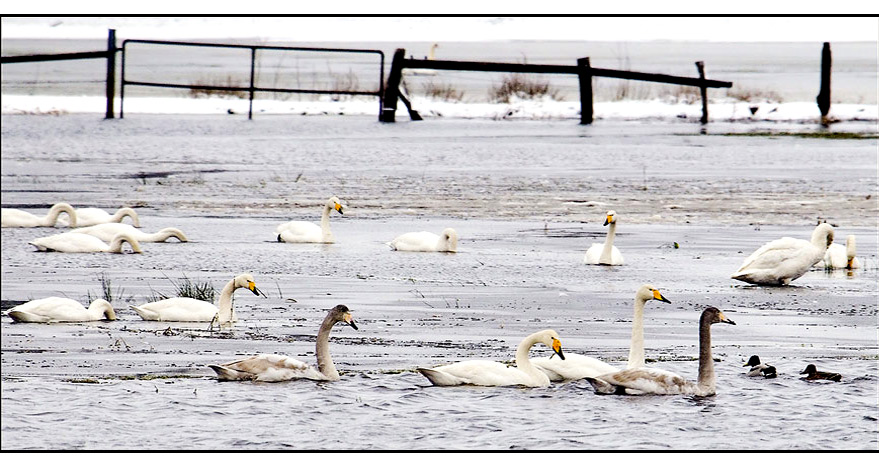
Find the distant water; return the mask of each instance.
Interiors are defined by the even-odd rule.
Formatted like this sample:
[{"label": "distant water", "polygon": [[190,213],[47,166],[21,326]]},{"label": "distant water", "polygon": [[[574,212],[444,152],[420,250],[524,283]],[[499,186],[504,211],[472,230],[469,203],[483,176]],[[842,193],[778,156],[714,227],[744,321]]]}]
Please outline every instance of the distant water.
[{"label": "distant water", "polygon": [[[731,94],[749,99],[813,102],[819,90],[820,78],[821,43],[748,43],[636,42],[504,41],[490,42],[441,42],[434,55],[439,59],[574,65],[578,57],[590,57],[592,66],[697,77],[694,61],[704,61],[709,78],[734,82]],[[204,48],[161,47],[131,44],[126,62],[126,78],[130,80],[170,82],[180,84],[249,85],[250,51]],[[317,89],[378,89],[380,67],[376,56],[348,54],[310,54],[295,52],[264,51],[258,54],[257,85],[265,87],[283,87]],[[5,65],[2,71],[3,94],[64,95],[103,95],[104,63],[98,60]],[[877,100],[877,42],[841,42],[833,44],[833,102],[875,104]],[[446,87],[463,94],[463,100],[477,102],[488,101],[491,89],[501,84],[504,74],[441,71],[434,75],[410,74],[404,79],[411,94],[425,94],[430,89]],[[596,100],[643,99],[680,94],[681,87],[602,78],[596,81]],[[2,55],[69,52],[106,49],[106,42],[93,40],[3,39]],[[417,42],[340,43],[275,43],[271,45],[376,49],[385,53],[385,78],[395,49],[404,47],[409,55],[424,59],[433,43]],[[534,79],[550,83],[560,99],[577,100],[578,80],[574,76],[531,75]],[[125,95],[184,95],[189,91],[136,87],[127,87]],[[279,95],[279,99],[308,100],[312,95]],[[233,39],[233,43],[262,44],[258,40]],[[710,91],[712,97],[724,96],[727,90]]]}]

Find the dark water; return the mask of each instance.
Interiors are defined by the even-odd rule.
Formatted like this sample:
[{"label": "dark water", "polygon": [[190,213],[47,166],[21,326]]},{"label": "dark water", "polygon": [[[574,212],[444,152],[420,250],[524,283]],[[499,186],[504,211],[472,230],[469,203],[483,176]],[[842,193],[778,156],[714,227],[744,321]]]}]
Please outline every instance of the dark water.
[{"label": "dark water", "polygon": [[[690,125],[603,125],[588,129],[554,122],[447,122],[385,126],[360,118],[268,118],[254,121],[148,116],[105,123],[94,117],[2,117],[2,205],[42,212],[54,201],[112,209],[122,204],[137,205],[145,232],[175,225],[188,233],[191,243],[143,244],[144,255],[37,254],[26,242],[60,229],[2,229],[2,300],[27,300],[56,294],[84,301],[100,294],[99,274],[111,279],[119,321],[52,325],[2,323],[2,448],[18,449],[877,449],[877,260],[875,142],[700,135]],[[511,360],[521,337],[547,327],[559,332],[565,352],[588,354],[622,367],[628,353],[634,291],[646,281],[660,288],[673,304],[649,302],[645,314],[646,355],[650,364],[696,379],[697,316],[707,304],[730,310],[737,325],[712,328],[718,395],[706,399],[685,396],[599,397],[582,381],[537,388],[434,388],[413,369],[467,359]],[[855,233],[864,269],[852,273],[811,271],[787,288],[747,287],[728,278],[747,254],[780,235],[808,238],[818,216],[836,222],[838,238]],[[315,332],[328,307],[348,304],[361,329],[335,328],[329,347],[343,378],[337,383],[218,383],[206,365],[257,353],[282,353],[313,363]],[[173,293],[172,281],[185,276],[221,287],[233,274],[251,272],[268,299],[239,290],[234,304],[241,320],[232,330],[208,331],[206,325],[144,322],[126,307],[148,300],[153,292]],[[317,205],[334,192],[348,205],[344,216],[332,215],[335,245],[292,245],[273,242],[274,225],[293,218],[318,220]],[[456,227],[462,240],[455,255],[392,252],[383,244],[402,232]],[[592,241],[604,241],[603,212],[609,208],[621,215],[616,243],[628,264],[612,268],[584,266],[581,258]],[[742,365],[754,353],[778,367],[777,380],[746,378]],[[809,363],[844,375],[841,383],[805,383],[796,374]]]}]

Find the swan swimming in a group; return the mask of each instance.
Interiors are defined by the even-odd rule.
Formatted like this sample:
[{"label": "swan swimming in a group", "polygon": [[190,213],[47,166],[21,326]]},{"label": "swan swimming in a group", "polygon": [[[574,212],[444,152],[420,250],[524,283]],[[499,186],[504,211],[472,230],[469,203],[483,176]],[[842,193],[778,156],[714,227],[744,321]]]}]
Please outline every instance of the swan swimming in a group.
[{"label": "swan swimming in a group", "polygon": [[518,385],[532,387],[549,387],[550,381],[547,375],[532,365],[529,359],[530,348],[537,343],[542,343],[552,349],[561,359],[565,359],[558,334],[552,330],[543,330],[527,336],[518,346],[516,354],[516,367],[509,367],[499,362],[484,360],[475,360],[459,362],[430,369],[422,368],[416,369],[437,386],[473,385],[482,386],[509,386]]},{"label": "swan swimming in a group", "polygon": [[139,218],[136,212],[130,207],[119,208],[113,215],[104,210],[99,208],[82,208],[76,209],[77,227],[84,227],[107,223],[120,223],[126,217],[130,217],[135,227],[140,227]]},{"label": "swan swimming in a group", "polygon": [[844,247],[840,244],[834,243],[828,246],[827,250],[823,259],[817,263],[817,267],[824,269],[858,269],[861,267],[859,259],[856,256],[856,240],[854,235],[848,235],[846,239],[846,244]]},{"label": "swan swimming in a group", "polygon": [[74,208],[70,204],[61,202],[53,205],[45,217],[40,217],[25,211],[19,209],[9,208],[4,208],[0,209],[0,226],[5,227],[53,227],[58,221],[58,217],[62,212],[67,214],[69,217],[67,224],[73,227],[77,227],[77,214]]},{"label": "swan swimming in a group", "polygon": [[605,243],[593,243],[586,253],[583,261],[588,264],[611,265],[624,265],[624,259],[619,250],[613,244],[616,228],[617,214],[612,210],[607,212],[604,226],[609,225],[608,231]]},{"label": "swan swimming in a group", "polygon": [[458,234],[453,228],[445,228],[440,235],[429,232],[412,232],[400,235],[387,244],[393,250],[402,251],[425,252],[457,252]]},{"label": "swan swimming in a group", "polygon": [[73,232],[66,232],[61,234],[38,238],[28,243],[34,246],[40,251],[70,253],[122,253],[123,243],[128,243],[131,247],[134,253],[142,253],[140,246],[138,241],[127,233],[121,233],[114,236],[109,245],[98,238],[88,234]]},{"label": "swan swimming in a group", "polygon": [[[545,373],[553,381],[575,380],[618,371],[618,368],[612,366],[595,358],[577,354],[568,353],[565,360],[553,359],[549,357],[540,357],[531,359],[532,364]],[[645,366],[645,360],[643,326],[643,310],[647,301],[654,300],[670,303],[657,288],[646,283],[637,290],[634,303],[634,316],[632,324],[632,333],[627,368],[637,368]]]},{"label": "swan swimming in a group", "polygon": [[87,309],[80,303],[69,298],[49,297],[28,302],[9,309],[8,314],[15,322],[33,322],[46,323],[94,321],[106,319],[111,320],[116,320],[116,315],[111,304],[103,299],[95,299]]},{"label": "swan swimming in a group", "polygon": [[329,220],[331,211],[336,210],[339,214],[343,214],[344,207],[335,195],[328,199],[323,208],[320,226],[311,222],[303,221],[290,221],[280,225],[275,230],[278,242],[297,243],[334,243],[334,237],[330,229]]},{"label": "swan swimming in a group", "polygon": [[832,227],[826,223],[821,223],[815,228],[809,241],[787,237],[772,241],[764,245],[749,256],[738,270],[730,277],[734,279],[754,284],[771,285],[787,285],[804,274],[814,265],[823,258],[828,247],[833,242],[834,234]]},{"label": "swan swimming in a group", "polygon": [[305,379],[321,381],[338,381],[340,377],[329,352],[328,344],[330,331],[336,323],[341,322],[358,329],[348,308],[344,305],[336,305],[327,315],[321,325],[317,335],[316,348],[317,368],[296,359],[282,355],[263,354],[219,365],[208,365],[217,373],[219,381],[238,381],[245,380],[249,381],[276,382],[298,379]]},{"label": "swan swimming in a group", "polygon": [[710,326],[715,323],[736,324],[715,307],[709,307],[700,315],[699,332],[699,342],[700,352],[699,356],[698,379],[695,384],[672,372],[651,368],[632,368],[595,377],[586,378],[597,394],[657,394],[661,395],[680,394],[687,394],[701,396],[708,396],[716,394],[714,366],[711,350]]},{"label": "swan swimming in a group", "polygon": [[222,290],[219,300],[219,307],[208,302],[187,297],[175,297],[135,306],[130,306],[142,319],[151,321],[204,322],[212,322],[216,319],[219,324],[224,324],[237,321],[237,315],[233,309],[232,296],[234,291],[239,288],[245,288],[251,291],[255,296],[263,293],[256,287],[253,277],[249,274],[241,274],[229,281]]},{"label": "swan swimming in a group", "polygon": [[107,242],[111,241],[114,237],[121,233],[127,233],[131,237],[142,243],[147,242],[163,242],[172,237],[177,239],[181,242],[188,242],[188,239],[182,231],[173,227],[164,228],[155,233],[151,234],[143,232],[131,225],[120,223],[107,223],[86,227],[77,228],[71,231],[73,233],[80,233],[93,236]]}]

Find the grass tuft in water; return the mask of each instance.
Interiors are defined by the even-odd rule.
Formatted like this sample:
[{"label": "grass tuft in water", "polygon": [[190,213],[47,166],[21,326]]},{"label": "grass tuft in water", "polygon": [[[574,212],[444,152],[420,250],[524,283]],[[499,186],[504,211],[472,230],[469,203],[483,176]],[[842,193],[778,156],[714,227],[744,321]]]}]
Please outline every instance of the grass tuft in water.
[{"label": "grass tuft in water", "polygon": [[86,293],[89,304],[96,299],[101,298],[111,303],[113,303],[115,297],[122,301],[131,301],[124,298],[124,289],[121,287],[117,287],[114,292],[112,286],[111,279],[102,271],[98,277],[98,279],[101,285],[101,293],[93,295],[90,291]]}]

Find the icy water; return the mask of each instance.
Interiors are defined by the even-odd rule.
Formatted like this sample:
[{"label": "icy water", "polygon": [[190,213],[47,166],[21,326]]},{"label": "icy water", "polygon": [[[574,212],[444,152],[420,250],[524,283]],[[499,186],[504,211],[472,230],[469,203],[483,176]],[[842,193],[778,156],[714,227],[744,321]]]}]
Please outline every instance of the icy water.
[{"label": "icy water", "polygon": [[[711,125],[703,135],[697,126],[631,122],[583,128],[571,122],[434,121],[381,126],[368,118],[224,118],[141,116],[113,122],[87,115],[62,117],[2,116],[2,205],[41,213],[56,200],[111,210],[123,204],[136,206],[145,232],[171,226],[181,228],[193,241],[143,245],[144,254],[104,255],[35,253],[27,241],[62,229],[2,229],[2,300],[19,301],[57,295],[81,300],[100,295],[99,274],[111,279],[119,321],[52,325],[14,324],[2,317],[2,449],[577,449],[878,449],[877,279],[876,141],[725,135],[763,130],[756,126]],[[634,292],[643,282],[658,286],[673,303],[648,302],[645,313],[646,355],[650,364],[696,379],[697,316],[708,304],[727,310],[737,325],[712,328],[718,395],[706,398],[683,396],[595,396],[585,381],[533,388],[432,387],[414,368],[468,359],[512,360],[518,341],[534,331],[551,328],[560,333],[564,352],[587,354],[623,367],[628,354]],[[837,238],[855,233],[864,269],[852,273],[811,271],[786,288],[751,287],[728,278],[746,256],[765,242],[783,236],[808,238],[819,216],[837,225]],[[348,304],[360,329],[334,328],[329,349],[343,377],[340,382],[218,383],[207,366],[256,353],[282,353],[313,363],[315,333],[328,307]],[[209,331],[206,324],[143,322],[127,305],[147,301],[154,292],[173,293],[172,279],[210,280],[217,288],[240,272],[252,272],[267,299],[238,290],[234,304],[241,321],[231,329]],[[293,245],[274,242],[274,225],[292,218],[318,221],[319,205],[335,193],[348,208],[331,219],[336,245]],[[393,253],[383,244],[402,232],[455,227],[461,237],[458,254]],[[585,249],[604,238],[603,213],[612,208],[620,214],[616,243],[628,264],[610,268],[583,265]],[[752,353],[778,367],[776,380],[746,378],[742,365]],[[801,382],[798,373],[809,363],[843,374],[842,383]],[[536,346],[531,355],[548,355],[548,349]]]}]

